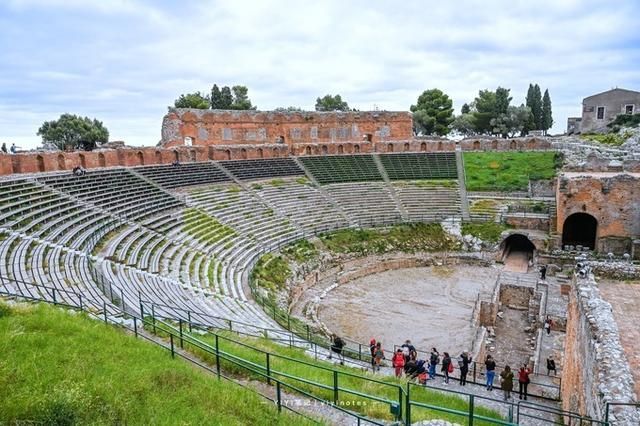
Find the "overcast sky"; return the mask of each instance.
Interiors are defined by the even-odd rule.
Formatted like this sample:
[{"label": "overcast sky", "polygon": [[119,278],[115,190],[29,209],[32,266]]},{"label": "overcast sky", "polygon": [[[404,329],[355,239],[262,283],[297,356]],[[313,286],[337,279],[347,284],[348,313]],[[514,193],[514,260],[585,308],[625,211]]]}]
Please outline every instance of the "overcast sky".
[{"label": "overcast sky", "polygon": [[617,86],[640,91],[640,4],[637,0],[599,1],[542,0],[468,1],[251,1],[159,0],[153,1],[99,0],[2,0],[0,4],[0,139],[30,149],[41,143],[36,133],[41,123],[67,112],[101,119],[109,129],[111,140],[123,140],[132,145],[155,145],[160,137],[161,120],[168,107],[181,92],[209,91],[212,85],[248,85],[251,101],[262,110],[293,105],[312,110],[317,96],[340,93],[350,106],[361,109],[407,110],[424,89],[439,88],[452,98],[458,115],[461,104],[472,101],[479,89],[510,88],[514,104],[522,104],[529,82],[536,82],[551,93],[555,123],[552,131],[564,131],[567,116],[579,115],[582,98]]}]

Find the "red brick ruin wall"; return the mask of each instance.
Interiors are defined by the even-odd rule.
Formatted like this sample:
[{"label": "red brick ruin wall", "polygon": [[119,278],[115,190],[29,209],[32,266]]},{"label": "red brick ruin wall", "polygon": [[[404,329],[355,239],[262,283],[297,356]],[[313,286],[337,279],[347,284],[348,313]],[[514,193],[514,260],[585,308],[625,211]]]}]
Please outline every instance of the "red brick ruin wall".
[{"label": "red brick ruin wall", "polygon": [[[640,235],[640,206],[637,202],[640,198],[640,176],[620,173],[615,175],[607,174],[600,176],[596,174],[583,176],[559,177],[557,188],[557,223],[558,233],[562,235],[564,222],[571,215],[575,213],[588,213],[598,221],[597,230],[597,250],[605,252],[616,251],[614,247],[616,239],[626,239]],[[630,245],[630,240],[624,244]]]},{"label": "red brick ruin wall", "polygon": [[464,151],[482,151],[495,150],[499,151],[520,150],[550,149],[550,143],[544,139],[528,138],[512,140],[498,139],[465,140],[458,142],[442,139],[431,140],[419,138],[407,139],[409,140],[374,142],[351,141],[318,143],[260,144],[252,145],[240,144],[201,146],[178,146],[170,148],[149,147],[133,148],[104,149],[88,152],[84,151],[64,152],[33,152],[12,154],[0,154],[0,176],[23,173],[32,173],[70,170],[74,167],[81,166],[88,169],[106,167],[170,164],[175,161],[186,162],[214,160],[272,158],[279,157],[313,155],[334,155],[360,153],[423,152],[454,151],[458,143]]}]

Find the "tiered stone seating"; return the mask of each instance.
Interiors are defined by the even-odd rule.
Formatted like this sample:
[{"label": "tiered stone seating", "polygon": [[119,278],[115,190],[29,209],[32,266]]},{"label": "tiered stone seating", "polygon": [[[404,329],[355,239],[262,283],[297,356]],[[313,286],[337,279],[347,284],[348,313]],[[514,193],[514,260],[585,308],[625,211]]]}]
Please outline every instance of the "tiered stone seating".
[{"label": "tiered stone seating", "polygon": [[411,153],[381,154],[380,159],[390,180],[409,180],[432,179],[458,179],[455,152],[436,152],[434,153]]},{"label": "tiered stone seating", "polygon": [[86,175],[78,177],[68,173],[57,175],[39,177],[37,181],[64,192],[85,202],[90,203],[127,219],[140,220],[161,211],[178,207],[182,205],[179,200],[125,169],[107,169],[95,171],[88,171]]},{"label": "tiered stone seating", "polygon": [[370,182],[362,182],[360,183],[353,183],[333,184],[323,187],[327,192],[341,207],[351,219],[359,224],[363,227],[370,226],[387,225],[403,221],[402,220],[401,214],[388,188],[384,183]]},{"label": "tiered stone seating", "polygon": [[236,160],[220,161],[219,164],[229,171],[237,178],[242,181],[269,178],[292,176],[300,176],[304,175],[304,171],[297,165],[293,159],[289,158],[274,158],[272,159]]},{"label": "tiered stone seating", "polygon": [[134,168],[135,172],[139,173],[147,178],[168,189],[189,186],[226,182],[231,179],[212,162],[197,162],[195,163],[182,163],[176,166],[172,165],[161,165],[143,166]]},{"label": "tiered stone seating", "polygon": [[79,250],[90,251],[100,237],[116,227],[119,222],[117,218],[80,203],[74,199],[29,180],[0,181],[0,226],[54,242]]},{"label": "tiered stone seating", "polygon": [[300,160],[304,166],[314,177],[319,184],[367,181],[381,181],[383,178],[378,169],[372,155],[361,155],[320,156],[301,157]]},{"label": "tiered stone seating", "polygon": [[393,184],[396,193],[400,202],[407,213],[409,221],[414,222],[425,222],[438,221],[447,218],[461,218],[461,206],[460,195],[457,181],[436,181],[420,181],[398,182]]},{"label": "tiered stone seating", "polygon": [[255,192],[263,199],[272,205],[276,206],[280,212],[309,232],[316,233],[338,228],[344,228],[349,226],[349,221],[340,210],[317,189],[312,186],[303,177],[296,180],[283,180],[267,181],[252,185]]}]

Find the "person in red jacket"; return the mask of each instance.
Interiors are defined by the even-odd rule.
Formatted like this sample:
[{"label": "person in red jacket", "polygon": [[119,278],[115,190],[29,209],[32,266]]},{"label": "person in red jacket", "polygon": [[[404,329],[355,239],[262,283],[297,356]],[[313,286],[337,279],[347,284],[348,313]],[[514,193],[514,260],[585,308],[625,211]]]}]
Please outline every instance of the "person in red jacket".
[{"label": "person in red jacket", "polygon": [[519,390],[519,399],[527,400],[527,388],[530,381],[529,374],[530,376],[530,371],[525,363],[518,372]]},{"label": "person in red jacket", "polygon": [[395,370],[395,376],[399,378],[400,377],[402,376],[403,369],[405,365],[405,358],[402,349],[397,349],[392,359],[392,364]]}]

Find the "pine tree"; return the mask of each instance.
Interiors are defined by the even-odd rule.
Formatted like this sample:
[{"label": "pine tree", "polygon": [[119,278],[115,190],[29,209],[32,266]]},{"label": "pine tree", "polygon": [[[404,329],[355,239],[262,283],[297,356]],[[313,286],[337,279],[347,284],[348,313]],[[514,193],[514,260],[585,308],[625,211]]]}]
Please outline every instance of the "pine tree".
[{"label": "pine tree", "polygon": [[506,114],[509,106],[512,99],[509,95],[511,90],[499,86],[496,90],[496,98],[494,114],[493,118],[497,118],[501,114]]},{"label": "pine tree", "polygon": [[464,103],[461,108],[461,112],[462,114],[466,114],[470,113],[471,109],[469,105],[466,103]]},{"label": "pine tree", "polygon": [[546,135],[547,130],[551,128],[553,124],[552,112],[551,101],[548,89],[546,89],[542,101],[542,130],[544,130]]}]

